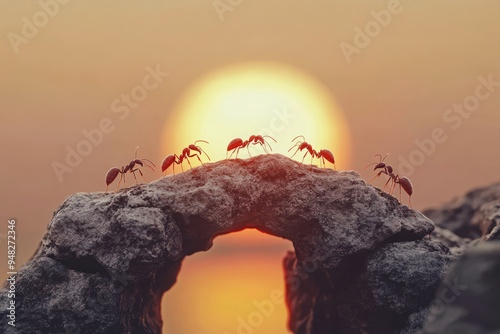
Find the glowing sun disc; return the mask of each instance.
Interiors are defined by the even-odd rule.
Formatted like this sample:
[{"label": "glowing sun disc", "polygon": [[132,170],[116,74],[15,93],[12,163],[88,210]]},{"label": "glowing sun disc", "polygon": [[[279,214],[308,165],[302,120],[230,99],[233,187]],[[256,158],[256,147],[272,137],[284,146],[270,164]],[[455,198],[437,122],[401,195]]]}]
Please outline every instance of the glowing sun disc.
[{"label": "glowing sun disc", "polygon": [[[307,74],[292,67],[275,63],[253,62],[232,65],[210,72],[193,83],[181,97],[168,118],[163,133],[161,153],[162,157],[175,153],[179,154],[183,148],[199,139],[207,140],[210,145],[200,144],[214,161],[225,159],[227,145],[234,138],[247,139],[252,134],[270,135],[279,142],[270,141],[272,152],[290,156],[289,149],[293,145],[290,140],[299,135],[304,135],[306,139],[316,150],[329,149],[334,153],[337,168],[348,168],[350,163],[350,136],[348,126],[337,103],[327,88]],[[252,156],[265,153],[259,145],[250,146]],[[239,158],[249,158],[246,149],[239,152]],[[298,153],[294,158],[302,161],[303,154]],[[180,167],[176,165],[176,172],[180,172]],[[193,159],[191,163],[196,163],[198,159]],[[304,162],[310,162],[310,156]],[[320,164],[317,159],[314,164]]]}]

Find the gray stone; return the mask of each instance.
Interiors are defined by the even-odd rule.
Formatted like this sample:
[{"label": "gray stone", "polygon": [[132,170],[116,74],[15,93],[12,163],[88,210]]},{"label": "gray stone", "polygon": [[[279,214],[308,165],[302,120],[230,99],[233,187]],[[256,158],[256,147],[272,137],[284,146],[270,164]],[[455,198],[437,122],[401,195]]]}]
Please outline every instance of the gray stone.
[{"label": "gray stone", "polygon": [[456,198],[450,202],[438,208],[424,210],[424,214],[432,220],[437,225],[443,228],[450,230],[460,237],[472,239],[482,238],[482,240],[491,240],[499,238],[500,208],[500,182],[489,186],[476,189],[468,192],[464,195]]},{"label": "gray stone", "polygon": [[500,334],[500,241],[491,241],[472,248],[454,264],[437,291],[435,299],[431,306],[423,334],[457,334],[461,333],[474,334]]},{"label": "gray stone", "polygon": [[[19,272],[16,286],[17,333],[49,333],[66,332],[91,333],[161,333],[160,301],[163,294],[174,284],[183,258],[196,252],[210,249],[215,236],[249,228],[256,228],[266,233],[293,241],[298,264],[308,267],[311,287],[326,293],[311,304],[303,304],[311,296],[300,295],[301,287],[287,293],[313,320],[311,324],[339,325],[339,333],[347,333],[355,316],[360,319],[357,329],[379,327],[378,312],[388,319],[398,319],[390,328],[393,332],[407,325],[408,317],[424,307],[434,283],[438,280],[451,255],[447,247],[438,240],[423,240],[434,228],[433,222],[420,213],[400,204],[397,199],[368,184],[354,171],[341,172],[304,165],[280,155],[265,155],[243,160],[227,160],[205,165],[172,177],[165,177],[151,183],[138,185],[106,195],[78,193],[69,197],[54,214],[40,247],[32,259]],[[6,324],[7,284],[0,295],[0,330],[7,331],[10,327]],[[408,295],[383,296],[394,284],[409,289]],[[297,333],[327,333],[319,331],[297,331]],[[296,315],[297,309],[292,305],[290,312]]]}]

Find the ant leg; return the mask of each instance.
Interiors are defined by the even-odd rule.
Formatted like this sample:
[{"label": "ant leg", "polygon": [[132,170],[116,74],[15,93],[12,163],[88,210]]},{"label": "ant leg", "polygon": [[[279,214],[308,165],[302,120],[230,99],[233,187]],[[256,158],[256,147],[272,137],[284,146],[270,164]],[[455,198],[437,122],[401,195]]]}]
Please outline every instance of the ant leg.
[{"label": "ant leg", "polygon": [[[393,178],[389,178],[385,185],[384,184],[383,191],[385,191],[386,186],[387,186],[392,179]],[[389,188],[393,187],[392,186],[392,184],[391,184]]]},{"label": "ant leg", "polygon": [[370,184],[373,180],[381,175],[382,171],[380,172],[379,173],[375,175],[376,176],[372,178],[368,183]]},{"label": "ant leg", "polygon": [[186,156],[185,160],[187,161],[189,165],[191,170],[192,170],[192,165],[191,165],[189,160],[187,156]]},{"label": "ant leg", "polygon": [[247,150],[250,157],[251,158],[252,158],[251,154],[249,150],[249,145],[247,145]]},{"label": "ant leg", "polygon": [[134,177],[136,180],[136,185],[137,183],[137,179],[135,173],[135,171],[138,171],[146,182],[149,183],[149,181],[147,181],[143,175],[143,174],[139,168],[134,169],[136,170],[131,170],[132,174],[133,172]]},{"label": "ant leg", "polygon": [[323,157],[322,156],[323,164],[324,169],[326,169],[326,167],[325,158]]},{"label": "ant leg", "polygon": [[203,167],[204,164],[201,159],[198,155],[195,155]]},{"label": "ant leg", "polygon": [[119,181],[117,190],[115,191],[118,192],[119,191],[119,187],[122,180],[123,174],[124,173],[122,173]]},{"label": "ant leg", "polygon": [[307,150],[305,154],[306,155],[304,155],[302,160],[301,163],[302,164],[308,152]]},{"label": "ant leg", "polygon": [[401,192],[402,188],[401,184],[399,184],[400,192],[400,203],[402,203],[402,190]]},{"label": "ant leg", "polygon": [[136,179],[135,171],[139,169],[136,169],[131,171],[133,175],[136,182],[136,184],[138,184],[137,177]]},{"label": "ant leg", "polygon": [[270,154],[265,145],[261,143],[260,143],[266,153],[266,154]]},{"label": "ant leg", "polygon": [[140,169],[137,169],[137,170],[146,182],[148,183],[150,182],[146,179],[145,178],[143,174]]},{"label": "ant leg", "polygon": [[[269,147],[272,152],[272,148],[270,144],[265,140],[264,139],[264,143],[266,143]],[[267,137],[268,137],[274,140],[276,144],[278,142],[273,138],[268,136],[264,136]]]},{"label": "ant leg", "polygon": [[394,182],[394,184],[391,194],[392,196],[394,192],[397,185],[398,184]]},{"label": "ant leg", "polygon": [[393,183],[389,190],[389,194],[392,195],[394,191],[397,184],[393,179]]},{"label": "ant leg", "polygon": [[[413,212],[415,219],[417,219],[415,212],[416,211],[412,208],[411,201],[411,195],[409,195],[409,203],[410,207]],[[429,235],[429,240],[430,238],[430,233]]]},{"label": "ant leg", "polygon": [[190,157],[196,157],[199,161],[201,164],[202,166],[203,164],[203,163],[198,154],[194,153],[190,155],[187,156]]},{"label": "ant leg", "polygon": [[[300,149],[300,144],[297,148],[297,150],[295,152],[290,158],[294,158],[293,157]],[[292,147],[289,151],[295,147],[296,146]]]}]

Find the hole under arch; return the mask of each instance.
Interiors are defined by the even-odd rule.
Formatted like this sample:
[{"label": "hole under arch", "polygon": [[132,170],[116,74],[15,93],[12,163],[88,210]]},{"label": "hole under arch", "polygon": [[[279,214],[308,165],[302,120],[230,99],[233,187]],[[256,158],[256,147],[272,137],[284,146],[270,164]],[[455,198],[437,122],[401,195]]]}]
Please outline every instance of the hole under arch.
[{"label": "hole under arch", "polygon": [[199,252],[185,258],[174,286],[162,296],[162,305],[163,333],[202,334],[285,334],[290,333],[287,327],[288,315],[284,299],[284,276],[282,262],[288,250],[294,250],[290,241],[266,234],[254,229],[245,230],[216,237],[212,248],[206,252]]}]

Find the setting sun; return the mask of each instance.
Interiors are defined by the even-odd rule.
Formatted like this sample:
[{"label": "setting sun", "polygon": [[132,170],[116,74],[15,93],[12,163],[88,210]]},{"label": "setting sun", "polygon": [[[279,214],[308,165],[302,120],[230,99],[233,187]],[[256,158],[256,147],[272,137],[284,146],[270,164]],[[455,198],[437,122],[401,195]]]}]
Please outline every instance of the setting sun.
[{"label": "setting sun", "polygon": [[[209,73],[199,79],[185,92],[176,105],[164,128],[161,152],[162,156],[175,153],[179,154],[183,148],[197,140],[202,139],[209,141],[209,145],[200,144],[207,152],[213,161],[225,159],[227,145],[234,138],[248,139],[250,135],[268,135],[276,139],[279,143],[270,142],[274,153],[279,153],[289,156],[288,150],[293,145],[290,140],[299,135],[304,135],[307,141],[317,150],[328,149],[333,152],[338,168],[348,168],[350,163],[350,136],[348,126],[339,107],[329,91],[317,81],[301,71],[288,66],[269,63],[244,63],[225,67]],[[265,153],[260,145],[252,145],[249,150],[252,156]],[[246,149],[239,152],[239,158],[249,158],[248,153]],[[303,155],[296,154],[295,158],[301,160]]]}]

